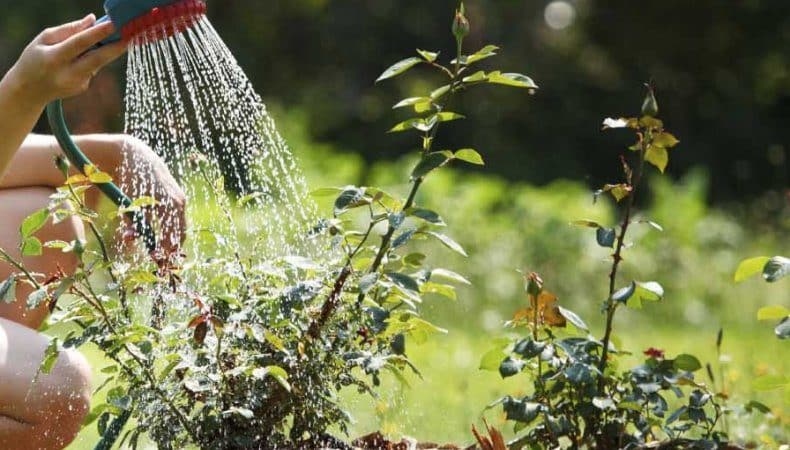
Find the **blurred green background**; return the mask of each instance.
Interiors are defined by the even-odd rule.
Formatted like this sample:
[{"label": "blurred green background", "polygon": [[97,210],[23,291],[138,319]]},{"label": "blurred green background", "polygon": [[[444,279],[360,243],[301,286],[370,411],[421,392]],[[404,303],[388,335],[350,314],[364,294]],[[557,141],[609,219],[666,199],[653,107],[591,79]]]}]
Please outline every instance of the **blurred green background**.
[{"label": "blurred green background", "polygon": [[[538,270],[563,304],[581,313],[594,330],[601,330],[600,303],[605,296],[608,252],[596,246],[592,232],[568,226],[571,220],[587,218],[615,224],[614,207],[608,200],[593,206],[591,190],[618,178],[618,157],[630,143],[628,133],[600,133],[603,117],[638,113],[645,80],[656,84],[665,123],[681,140],[665,177],[653,177],[641,215],[664,225],[664,233],[638,227],[632,236],[636,246],[628,253],[622,279],[660,280],[668,291],[664,303],[620,315],[620,340],[635,354],[652,345],[673,354],[690,351],[715,364],[714,342],[718,327],[725,327],[725,375],[738,401],[756,395],[774,408],[775,417],[760,426],[738,423],[741,435],[757,440],[762,433],[787,442],[789,409],[785,393],[754,394],[749,381],[759,374],[789,374],[787,344],[772,338],[772,324],[756,322],[755,313],[762,304],[790,304],[790,284],[767,285],[755,279],[736,286],[731,277],[740,259],[758,255],[790,254],[790,134],[790,3],[785,0],[626,1],[473,0],[466,2],[474,29],[468,45],[475,49],[491,42],[502,47],[496,66],[530,75],[542,87],[534,97],[505,89],[473,92],[454,108],[470,118],[442,129],[443,147],[477,147],[489,164],[483,171],[460,168],[437,174],[426,186],[418,202],[442,213],[453,236],[467,247],[470,257],[466,260],[432,247],[433,262],[470,276],[475,286],[460,290],[457,303],[436,298],[426,305],[430,319],[450,330],[450,335],[409,350],[426,376],[407,391],[388,387],[380,404],[348,396],[359,423],[353,429],[357,435],[377,429],[437,440],[469,441],[469,425],[479,418],[486,404],[504,394],[516,394],[528,386],[525,380],[498,381],[498,375],[476,370],[491,338],[503,335],[502,322],[525,302],[518,269]],[[411,136],[385,135],[385,131],[403,116],[390,110],[391,105],[438,82],[430,73],[418,71],[378,87],[371,82],[389,65],[421,48],[451,54],[450,20],[455,1],[323,0],[264,1],[209,0],[210,18],[264,98],[314,187],[360,184],[385,186],[394,193],[404,195],[415,142]],[[8,3],[0,20],[0,69],[6,70],[38,30],[100,9],[99,1],[77,0],[40,5],[40,1]],[[68,114],[76,132],[122,130],[124,63],[119,63],[96,78],[90,92],[67,103]],[[88,429],[73,449],[89,448],[96,433]],[[496,411],[487,416],[501,424]]]}]

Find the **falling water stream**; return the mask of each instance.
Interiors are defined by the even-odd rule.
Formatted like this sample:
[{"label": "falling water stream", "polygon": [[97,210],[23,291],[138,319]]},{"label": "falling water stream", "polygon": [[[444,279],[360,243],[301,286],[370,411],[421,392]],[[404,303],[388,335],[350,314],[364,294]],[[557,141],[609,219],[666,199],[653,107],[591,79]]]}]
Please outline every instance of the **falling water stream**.
[{"label": "falling water stream", "polygon": [[[161,40],[165,28],[149,31],[134,38],[129,47],[126,101],[126,132],[151,146],[165,161],[186,192],[188,201],[189,237],[185,251],[192,258],[219,258],[240,250],[257,258],[309,253],[302,238],[315,220],[315,208],[310,200],[301,170],[248,78],[206,17],[200,16],[185,31]],[[131,153],[124,170],[137,171],[134,184],[123,187],[132,198],[151,194],[151,181],[144,176],[148,168]],[[233,220],[228,220],[229,211]]]}]

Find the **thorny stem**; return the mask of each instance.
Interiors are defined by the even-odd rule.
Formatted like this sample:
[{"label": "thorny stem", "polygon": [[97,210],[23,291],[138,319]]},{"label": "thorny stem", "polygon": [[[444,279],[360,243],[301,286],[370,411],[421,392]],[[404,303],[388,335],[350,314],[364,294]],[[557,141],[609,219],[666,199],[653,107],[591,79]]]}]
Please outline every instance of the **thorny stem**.
[{"label": "thorny stem", "polygon": [[[613,329],[613,322],[615,314],[619,304],[612,301],[612,298],[615,292],[618,271],[620,264],[623,260],[622,253],[625,243],[626,234],[632,222],[631,221],[637,190],[641,182],[642,176],[644,169],[645,157],[649,142],[642,136],[637,170],[634,174],[633,179],[629,181],[631,191],[626,204],[622,223],[620,233],[617,239],[616,249],[612,257],[613,259],[612,268],[609,277],[610,281],[609,286],[609,293],[607,301],[607,312],[605,333],[602,342],[603,348],[600,361],[598,367],[601,374],[605,371],[608,360],[610,342]],[[599,393],[603,394],[605,380],[602,375],[599,379],[598,386]]]},{"label": "thorny stem", "polygon": [[[334,287],[323,307],[319,318],[311,324],[307,335],[314,339],[319,336],[321,330],[339,305],[340,299],[344,285],[352,272],[353,253],[336,280]],[[391,243],[397,228],[390,225],[382,240],[375,258],[367,273],[377,273],[386,255],[390,249]],[[443,66],[433,65],[444,71],[451,79],[451,87],[448,97],[457,91],[459,78],[461,71],[460,61],[462,54],[462,45],[459,41],[455,73],[451,72]],[[420,188],[424,181],[424,177],[413,179],[409,195],[400,212],[405,212],[413,206]],[[424,137],[423,153],[430,153],[435,138],[440,127],[438,122]],[[361,292],[357,298],[356,307],[361,306],[367,294]],[[359,246],[357,252],[371,234],[372,226]],[[443,110],[443,105],[435,105],[439,111]]]}]

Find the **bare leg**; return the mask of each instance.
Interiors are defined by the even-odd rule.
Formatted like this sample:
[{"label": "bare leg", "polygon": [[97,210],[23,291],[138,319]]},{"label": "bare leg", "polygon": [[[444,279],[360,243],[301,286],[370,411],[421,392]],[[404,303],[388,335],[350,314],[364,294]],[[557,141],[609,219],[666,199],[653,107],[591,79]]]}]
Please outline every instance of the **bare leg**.
[{"label": "bare leg", "polygon": [[[11,305],[0,304],[0,449],[37,450],[61,449],[74,439],[89,408],[90,394],[90,368],[85,360],[77,351],[62,352],[51,374],[41,376],[33,383],[48,344],[48,339],[34,331],[39,327],[48,313],[46,305],[34,311],[26,310],[26,300],[31,288],[20,282],[17,286],[17,301]],[[19,224],[31,213],[46,206],[52,190],[47,188],[0,189],[0,246],[15,257],[19,257]],[[43,256],[25,258],[24,263],[33,272],[51,274],[61,269],[68,273],[73,272],[76,266],[74,257],[55,250],[45,250]],[[48,225],[36,234],[42,241],[57,240],[69,241],[82,237],[82,225],[75,221],[68,221],[56,226]],[[6,280],[16,270],[4,263],[0,263],[0,280]]]},{"label": "bare leg", "polygon": [[39,450],[62,449],[75,438],[89,409],[91,392],[90,383],[91,372],[88,363],[81,354],[75,351],[62,352],[52,372],[47,375],[40,375],[37,381],[33,382],[49,342],[46,338],[32,330],[4,319],[0,319],[0,404],[0,449]]}]

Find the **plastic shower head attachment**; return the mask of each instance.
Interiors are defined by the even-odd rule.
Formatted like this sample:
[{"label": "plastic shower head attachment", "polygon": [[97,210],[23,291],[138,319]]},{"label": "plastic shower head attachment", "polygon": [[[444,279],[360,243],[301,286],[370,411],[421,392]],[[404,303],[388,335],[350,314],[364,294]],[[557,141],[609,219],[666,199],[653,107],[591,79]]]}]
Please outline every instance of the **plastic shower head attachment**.
[{"label": "plastic shower head attachment", "polygon": [[207,7],[203,0],[107,0],[103,6],[107,14],[100,22],[111,20],[119,31],[115,35],[108,39],[104,43],[114,42],[120,40],[129,43],[141,37],[146,42],[162,39],[184,31],[190,27],[206,13]]}]

